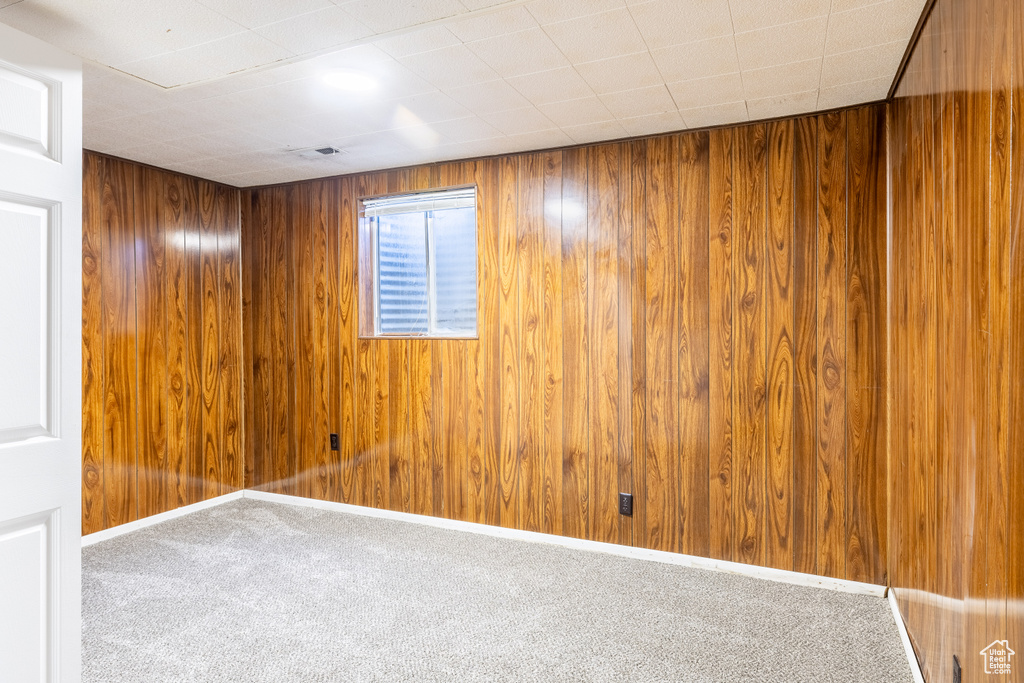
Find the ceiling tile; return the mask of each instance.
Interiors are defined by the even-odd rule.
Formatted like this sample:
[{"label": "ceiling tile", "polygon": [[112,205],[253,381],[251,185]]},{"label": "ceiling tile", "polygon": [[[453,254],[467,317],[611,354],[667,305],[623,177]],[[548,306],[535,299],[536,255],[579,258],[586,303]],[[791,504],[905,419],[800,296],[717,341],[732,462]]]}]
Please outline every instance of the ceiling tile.
[{"label": "ceiling tile", "polygon": [[409,28],[423,23],[456,16],[467,11],[464,5],[458,0],[417,0],[413,3],[406,0],[353,0],[342,5],[344,10],[377,33]]},{"label": "ceiling tile", "polygon": [[740,73],[730,73],[704,78],[671,83],[667,86],[677,106],[680,110],[739,101],[744,99],[743,82]]},{"label": "ceiling tile", "polygon": [[688,128],[697,128],[749,121],[745,102],[740,102],[720,104],[683,110],[680,113]]},{"label": "ceiling tile", "polygon": [[678,0],[655,0],[629,6],[629,10],[647,45],[652,50],[678,44],[690,43],[733,34],[733,27],[727,0],[703,0],[687,3],[685,8],[681,8]]},{"label": "ceiling tile", "polygon": [[562,100],[573,99],[589,96],[594,94],[592,89],[580,75],[571,67],[562,68],[506,79],[508,83],[534,104],[539,105]]},{"label": "ceiling tile", "polygon": [[847,83],[863,81],[888,76],[891,81],[902,59],[905,44],[901,41],[894,43],[871,47],[840,54],[826,56],[823,64],[821,82],[821,88],[830,87]]},{"label": "ceiling tile", "polygon": [[506,135],[516,135],[557,128],[553,122],[536,108],[530,107],[481,114],[481,118]]},{"label": "ceiling tile", "polygon": [[324,142],[321,131],[312,131],[293,119],[272,119],[247,125],[242,130],[248,134],[272,141],[279,148],[302,148],[319,144]]},{"label": "ceiling tile", "polygon": [[828,16],[834,0],[786,0],[782,2],[775,0],[729,0],[733,24],[736,32],[744,32],[775,25],[785,24],[821,16]]},{"label": "ceiling tile", "polygon": [[564,128],[568,126],[596,123],[610,120],[614,118],[603,103],[595,96],[590,97],[553,103],[539,106],[539,110],[559,127]]},{"label": "ceiling tile", "polygon": [[[376,130],[364,121],[347,114],[325,114],[321,113],[297,118],[295,123],[305,129],[318,135],[324,143],[334,142],[360,135],[368,134]],[[255,145],[248,145],[249,148],[258,149]]]},{"label": "ceiling tile", "polygon": [[276,148],[280,146],[273,141],[246,131],[234,129],[215,133],[196,135],[170,140],[169,143],[180,149],[192,152],[197,157],[217,157],[237,153],[243,150],[256,151]]},{"label": "ceiling tile", "polygon": [[852,105],[884,99],[892,82],[892,77],[887,76],[870,80],[845,84],[827,88],[822,88],[819,95],[817,105],[818,110],[823,110]]},{"label": "ceiling tile", "polygon": [[627,9],[620,8],[610,11],[561,22],[545,25],[544,30],[566,57],[574,63],[591,61],[639,52],[648,50]]},{"label": "ceiling tile", "polygon": [[667,112],[675,112],[677,108],[664,84],[655,86],[613,93],[598,96],[608,109],[616,118],[621,119],[660,114]]},{"label": "ceiling tile", "polygon": [[500,76],[490,67],[465,46],[461,44],[403,58],[398,60],[413,72],[439,88],[448,89],[488,81],[497,80]]},{"label": "ceiling tile", "polygon": [[126,64],[119,67],[153,83],[166,87],[199,81],[290,57],[291,53],[262,37],[250,32],[246,32],[193,47]]},{"label": "ceiling tile", "polygon": [[556,128],[554,129],[511,135],[506,138],[509,145],[506,149],[513,149],[526,151],[556,148],[573,144],[572,139],[562,130]]},{"label": "ceiling tile", "polygon": [[318,56],[306,58],[262,71],[252,72],[233,77],[228,81],[233,81],[237,78],[249,79],[257,83],[262,77],[264,81],[260,86],[312,77],[319,78],[328,70],[339,69],[360,71],[381,81],[386,81],[392,69],[399,68],[396,61],[376,45],[364,43]]},{"label": "ceiling tile", "polygon": [[432,124],[432,128],[445,140],[449,143],[462,143],[505,136],[503,133],[479,117],[472,116],[464,118],[455,119]]},{"label": "ceiling tile", "polygon": [[447,24],[447,28],[458,38],[464,42],[468,42],[484,39],[537,27],[537,22],[524,6],[519,6],[465,19],[458,20]]},{"label": "ceiling tile", "polygon": [[444,26],[432,26],[385,39],[375,41],[374,45],[393,57],[399,58],[461,44],[460,40]]},{"label": "ceiling tile", "polygon": [[278,22],[310,12],[332,6],[331,0],[289,0],[285,2],[252,2],[252,0],[198,0],[199,3],[211,9],[245,27],[252,28]]},{"label": "ceiling tile", "polygon": [[745,70],[769,67],[823,56],[824,38],[828,17],[823,16],[783,25],[736,34],[735,43],[740,65]]},{"label": "ceiling tile", "polygon": [[666,82],[684,81],[737,72],[740,70],[736,55],[736,50],[732,36],[723,36],[714,39],[678,45],[653,51],[651,53]]},{"label": "ceiling tile", "polygon": [[[65,0],[31,0],[0,9],[0,21],[72,52],[79,56],[109,65],[119,65],[219,39],[244,31],[244,27],[193,0],[181,0],[171,3],[160,0],[105,0],[101,2],[69,2]],[[102,9],[102,32],[94,25]]]},{"label": "ceiling tile", "polygon": [[469,49],[504,78],[559,68],[569,64],[565,57],[543,31],[539,27],[522,31],[503,35],[466,44]]},{"label": "ceiling tile", "polygon": [[146,143],[149,138],[142,133],[134,134],[128,131],[124,127],[115,124],[109,125],[100,123],[90,125],[83,130],[83,146],[87,149],[103,152],[110,152],[120,148],[140,146]]},{"label": "ceiling tile", "polygon": [[597,94],[601,94],[663,84],[663,80],[659,71],[648,51],[635,54],[576,65],[576,70]]},{"label": "ceiling tile", "polygon": [[585,144],[600,141],[620,139],[627,137],[627,133],[618,121],[611,120],[602,122],[565,127],[561,129],[577,144]]},{"label": "ceiling tile", "polygon": [[804,92],[818,89],[822,67],[822,58],[816,58],[810,60],[761,69],[744,71],[742,75],[746,100],[756,100],[783,94]]},{"label": "ceiling tile", "polygon": [[817,88],[809,91],[779,95],[753,100],[748,100],[747,105],[749,120],[757,120],[777,118],[783,116],[790,116],[814,111],[817,105],[818,91]]},{"label": "ceiling tile", "polygon": [[685,124],[679,112],[673,111],[653,115],[649,115],[619,120],[622,126],[629,136],[643,136],[678,131],[685,128]]},{"label": "ceiling tile", "polygon": [[436,91],[398,100],[384,105],[394,107],[403,106],[423,121],[429,123],[452,119],[469,117],[472,113],[449,96],[442,92]]},{"label": "ceiling tile", "polygon": [[872,45],[901,41],[905,45],[909,42],[917,23],[918,17],[909,12],[899,10],[901,2],[889,1],[870,5],[845,12],[833,13],[829,20],[825,49],[827,54],[842,53]]},{"label": "ceiling tile", "polygon": [[371,30],[357,21],[342,9],[333,5],[327,8],[304,14],[258,28],[257,33],[292,52],[299,55],[341,45],[371,35]]},{"label": "ceiling tile", "polygon": [[497,80],[479,84],[446,90],[448,95],[468,109],[479,114],[530,106],[530,102],[504,80]]},{"label": "ceiling tile", "polygon": [[540,24],[545,25],[626,6],[625,0],[587,0],[583,2],[576,0],[537,0],[526,5],[527,8]]}]

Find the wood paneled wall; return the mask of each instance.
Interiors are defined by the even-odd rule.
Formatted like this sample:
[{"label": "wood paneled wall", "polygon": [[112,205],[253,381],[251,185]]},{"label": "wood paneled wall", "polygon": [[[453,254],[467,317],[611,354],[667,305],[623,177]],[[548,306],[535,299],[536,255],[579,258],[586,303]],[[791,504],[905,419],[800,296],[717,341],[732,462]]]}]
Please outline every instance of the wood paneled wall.
[{"label": "wood paneled wall", "polygon": [[[886,482],[885,431],[886,323],[884,107],[877,105],[808,117],[610,144],[335,178],[248,191],[242,202],[247,453],[246,484],[265,490],[718,558],[878,583],[886,581]],[[467,184],[478,186],[479,340],[361,339],[357,331],[356,217],[359,197]],[[635,494],[634,516],[617,514],[619,491]],[[340,451],[329,450],[331,432],[340,434]]]},{"label": "wood paneled wall", "polygon": [[84,161],[83,272],[83,533],[91,533],[238,489],[243,485],[242,358],[239,190],[87,152]]},{"label": "wood paneled wall", "polygon": [[[1024,197],[1018,183],[1024,176],[1024,146],[1021,135],[1024,81],[1024,4],[1010,0],[937,0],[890,107],[891,194],[891,433],[892,501],[890,547],[891,582],[928,681],[952,681],[953,655],[960,657],[965,681],[1022,679],[1024,673],[1024,372]],[[1005,638],[1018,654],[1011,660],[1015,676],[986,676],[980,649]]]}]

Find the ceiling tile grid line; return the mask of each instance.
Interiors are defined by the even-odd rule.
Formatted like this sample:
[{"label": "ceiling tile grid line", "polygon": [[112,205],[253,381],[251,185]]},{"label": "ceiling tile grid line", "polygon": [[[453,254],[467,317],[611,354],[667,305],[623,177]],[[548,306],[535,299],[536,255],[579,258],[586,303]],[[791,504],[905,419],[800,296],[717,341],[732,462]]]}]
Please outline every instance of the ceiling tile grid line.
[{"label": "ceiling tile grid line", "polygon": [[[93,60],[85,67],[85,141],[88,148],[233,184],[252,181],[275,182],[463,157],[495,155],[801,114],[884,98],[926,0],[505,0],[265,0],[111,0],[100,4],[78,0],[26,0],[0,8],[0,20]],[[376,90],[362,93],[336,91],[323,82],[324,73],[346,70],[376,81]],[[163,91],[112,69],[128,64],[156,80],[209,79],[194,86]],[[321,145],[338,146],[344,153],[313,162],[297,152]]]}]

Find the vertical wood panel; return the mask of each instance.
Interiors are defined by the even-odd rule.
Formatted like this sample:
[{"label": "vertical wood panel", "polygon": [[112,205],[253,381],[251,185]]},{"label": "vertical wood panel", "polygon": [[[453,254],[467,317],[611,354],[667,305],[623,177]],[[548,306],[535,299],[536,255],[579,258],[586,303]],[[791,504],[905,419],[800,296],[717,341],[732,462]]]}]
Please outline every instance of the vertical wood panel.
[{"label": "vertical wood panel", "polygon": [[767,450],[766,487],[767,499],[766,515],[765,564],[782,569],[793,569],[793,552],[794,412],[794,253],[797,248],[794,236],[794,121],[768,123],[767,168],[767,215],[765,296],[768,308],[766,326],[768,348],[767,363],[767,409],[766,438]]},{"label": "vertical wood panel", "polygon": [[520,157],[518,182],[516,279],[518,288],[518,310],[519,374],[516,379],[518,387],[518,484],[519,528],[531,531],[540,531],[542,527],[543,483],[544,399],[542,341],[543,278],[538,276],[543,270],[540,238],[543,230],[544,210],[544,157],[540,154],[531,154]]},{"label": "vertical wood panel", "polygon": [[883,413],[884,405],[885,339],[884,304],[886,300],[884,187],[884,165],[881,158],[884,147],[884,119],[871,109],[865,108],[848,113],[849,149],[848,260],[846,290],[847,302],[846,330],[848,366],[847,417],[847,487],[847,579],[877,583],[884,582],[885,568],[880,549],[885,547],[886,508],[884,496],[886,477]]},{"label": "vertical wood panel", "polygon": [[164,174],[149,168],[139,168],[135,175],[136,218],[135,222],[136,312],[138,319],[138,371],[141,378],[138,407],[138,513],[141,518],[169,510],[167,478],[167,372],[165,262],[165,235],[162,217],[163,205]]},{"label": "vertical wood panel", "polygon": [[745,181],[735,186],[734,200],[735,238],[734,281],[736,304],[733,309],[734,351],[734,470],[735,512],[734,560],[759,565],[765,561],[765,482],[766,468],[765,445],[766,428],[765,249],[766,129],[763,124],[737,129],[734,150],[736,171]]},{"label": "vertical wood panel", "polygon": [[709,294],[709,523],[710,527],[709,552],[711,558],[733,560],[733,308],[733,142],[734,134],[731,128],[710,131],[709,152]]},{"label": "vertical wood panel", "polygon": [[198,320],[200,326],[201,360],[202,458],[202,500],[220,495],[223,472],[221,445],[220,349],[220,303],[218,289],[220,279],[219,266],[219,245],[216,225],[217,199],[216,187],[201,181],[199,192],[200,205],[199,236],[201,279],[200,293],[201,299]]},{"label": "vertical wood panel", "polygon": [[102,290],[105,255],[103,248],[104,223],[103,216],[103,180],[106,161],[101,157],[86,153],[83,160],[82,337],[82,534],[88,534],[105,528],[104,474],[105,394],[104,370],[105,362],[103,330],[105,317],[103,306]]},{"label": "vertical wood panel", "polygon": [[543,408],[543,444],[541,470],[542,479],[541,500],[542,511],[541,530],[546,533],[561,534],[563,526],[562,495],[563,486],[562,471],[564,414],[563,367],[563,323],[562,226],[563,205],[562,198],[562,153],[556,152],[544,155],[543,218],[541,241],[541,250],[543,274],[542,297],[542,340],[544,401]]},{"label": "vertical wood panel", "polygon": [[267,361],[273,372],[272,427],[270,438],[271,470],[267,484],[269,491],[294,494],[295,453],[289,416],[294,412],[293,388],[294,337],[291,304],[293,300],[294,279],[289,276],[292,247],[291,230],[294,219],[288,219],[291,193],[284,188],[273,188],[270,201],[271,241],[269,245],[270,275],[268,286],[270,297],[270,328],[271,352]]},{"label": "vertical wood panel", "polygon": [[675,392],[678,367],[678,310],[679,302],[678,279],[678,177],[675,162],[678,152],[676,137],[655,138],[648,143],[647,160],[646,284],[647,288],[646,322],[647,382],[647,448],[645,456],[646,481],[645,499],[648,548],[673,551],[678,550],[679,532],[679,501],[678,398]]},{"label": "vertical wood panel", "polygon": [[818,122],[818,242],[817,271],[819,298],[817,317],[817,355],[820,365],[817,392],[817,453],[817,570],[821,575],[845,578],[845,536],[846,434],[845,411],[846,392],[845,305],[846,261],[846,151],[847,131],[845,111],[823,115]]},{"label": "vertical wood panel", "polygon": [[[336,258],[336,264],[331,266],[331,287],[335,287],[337,303],[331,308],[332,322],[336,320],[336,327],[332,324],[332,349],[338,348],[332,358],[331,376],[332,380],[332,410],[338,413],[332,416],[331,424],[339,430],[339,497],[342,502],[351,503],[355,501],[355,472],[361,457],[357,444],[356,430],[363,409],[356,399],[356,356],[358,332],[356,282],[356,211],[352,178],[342,178],[334,190],[339,193],[337,215],[331,217],[330,246],[331,257]],[[339,401],[335,409],[334,400]]]},{"label": "vertical wood panel", "polygon": [[313,432],[309,477],[311,497],[323,500],[337,500],[337,484],[332,463],[338,462],[330,450],[329,434],[336,433],[337,418],[332,416],[332,405],[337,406],[337,401],[332,399],[334,381],[330,372],[331,358],[337,358],[338,352],[331,344],[331,312],[336,296],[331,296],[329,269],[330,252],[329,247],[330,214],[337,201],[332,195],[333,183],[329,181],[318,181],[311,184],[311,268],[312,334],[310,343],[312,348],[312,398],[311,421]]},{"label": "vertical wood panel", "polygon": [[620,165],[623,149],[618,145],[603,145],[588,149],[588,268],[587,281],[588,285],[589,357],[579,361],[587,363],[591,380],[589,398],[590,432],[588,487],[590,503],[589,539],[605,542],[619,542],[618,500],[619,410],[618,294],[619,278],[618,255],[618,227],[621,222],[619,188],[621,182]]},{"label": "vertical wood panel", "polygon": [[218,282],[221,318],[220,323],[220,385],[222,426],[221,449],[223,466],[222,493],[228,493],[244,487],[244,401],[242,389],[243,345],[242,329],[239,227],[239,196],[237,192],[218,186],[216,223],[220,277]]},{"label": "vertical wood panel", "polygon": [[709,239],[710,222],[709,179],[709,136],[706,132],[680,136],[679,202],[680,206],[680,299],[678,363],[679,373],[680,515],[680,552],[706,557],[710,551],[709,391]]},{"label": "vertical wood panel", "polygon": [[483,354],[483,374],[486,382],[484,394],[483,492],[484,498],[484,522],[498,526],[502,506],[500,456],[500,428],[501,412],[500,380],[501,376],[499,310],[501,289],[499,226],[502,198],[499,191],[499,163],[495,160],[479,161],[477,181],[478,187],[478,242],[480,271],[478,320],[479,352]]},{"label": "vertical wood panel", "polygon": [[817,559],[816,512],[817,430],[816,394],[817,386],[817,188],[817,127],[815,117],[796,119],[794,134],[794,152],[793,303],[794,392],[793,397],[793,563],[792,570],[816,574]]},{"label": "vertical wood panel", "polygon": [[518,322],[519,299],[518,282],[518,237],[517,233],[519,158],[510,158],[501,160],[499,171],[499,237],[500,293],[499,310],[501,374],[499,382],[501,398],[500,451],[500,491],[501,499],[500,522],[503,527],[517,528],[520,523],[519,478],[518,454],[519,444],[519,412],[520,338]]},{"label": "vertical wood panel", "polygon": [[[647,402],[646,351],[646,163],[647,141],[636,141],[629,144],[630,204],[629,208],[630,230],[628,249],[628,274],[623,271],[622,278],[629,281],[629,316],[623,317],[620,309],[620,321],[629,319],[629,325],[620,324],[621,336],[630,339],[628,344],[620,343],[620,363],[630,363],[631,418],[629,431],[630,463],[627,488],[620,460],[620,481],[623,492],[632,492],[634,497],[632,545],[647,548],[646,502],[643,493],[646,480],[645,457],[647,446],[646,409]],[[626,250],[622,236],[620,231],[620,249]],[[620,429],[620,437],[627,431],[624,427]],[[621,358],[621,354],[628,354],[628,360]]]},{"label": "vertical wood panel", "polygon": [[103,480],[107,528],[135,520],[138,514],[136,493],[137,443],[137,386],[135,266],[134,255],[134,166],[110,158],[103,161],[104,172],[100,187],[102,207],[102,241],[103,267],[101,271],[103,295],[104,365],[104,433]]},{"label": "vertical wood panel", "polygon": [[589,538],[589,374],[587,364],[581,360],[588,357],[589,341],[587,310],[588,293],[587,238],[587,167],[585,150],[573,149],[563,151],[562,221],[563,305],[563,340],[564,438],[562,491],[563,499],[563,534],[579,538]]}]

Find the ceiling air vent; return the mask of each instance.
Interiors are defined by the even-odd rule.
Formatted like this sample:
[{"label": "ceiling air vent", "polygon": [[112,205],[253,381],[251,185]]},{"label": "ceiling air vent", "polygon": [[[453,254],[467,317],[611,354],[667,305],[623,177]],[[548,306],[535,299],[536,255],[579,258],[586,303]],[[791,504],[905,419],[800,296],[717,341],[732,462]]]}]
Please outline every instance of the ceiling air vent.
[{"label": "ceiling air vent", "polygon": [[320,147],[298,150],[299,157],[310,159],[321,159],[319,158],[334,156],[343,154],[342,150],[339,149],[332,146],[323,146],[325,147]]}]

